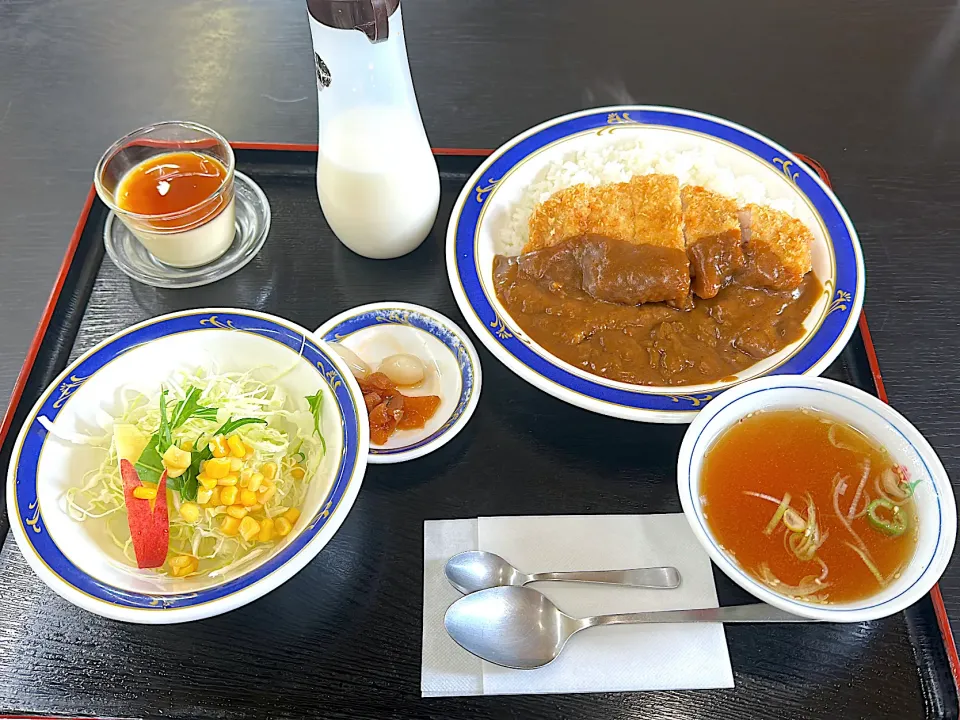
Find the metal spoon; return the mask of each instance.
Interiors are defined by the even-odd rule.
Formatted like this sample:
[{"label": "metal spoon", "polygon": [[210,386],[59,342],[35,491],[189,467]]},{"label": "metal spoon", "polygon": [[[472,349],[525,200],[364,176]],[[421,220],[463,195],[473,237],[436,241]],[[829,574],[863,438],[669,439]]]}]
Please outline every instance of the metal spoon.
[{"label": "metal spoon", "polygon": [[680,586],[680,575],[676,567],[657,567],[621,570],[541,573],[531,574],[522,573],[497,554],[481,551],[467,551],[451,557],[445,565],[445,575],[453,586],[465,594],[500,586],[520,586],[539,581],[568,581],[622,585],[639,587],[671,589]]},{"label": "metal spoon", "polygon": [[488,589],[467,595],[453,603],[447,610],[444,621],[447,632],[463,648],[485,660],[508,668],[531,669],[546,665],[555,659],[573,634],[589,627],[618,624],[711,622],[757,623],[810,622],[805,618],[799,617],[762,603],[716,608],[632,613],[581,618],[573,618],[560,611],[546,596],[530,588],[510,586]]}]

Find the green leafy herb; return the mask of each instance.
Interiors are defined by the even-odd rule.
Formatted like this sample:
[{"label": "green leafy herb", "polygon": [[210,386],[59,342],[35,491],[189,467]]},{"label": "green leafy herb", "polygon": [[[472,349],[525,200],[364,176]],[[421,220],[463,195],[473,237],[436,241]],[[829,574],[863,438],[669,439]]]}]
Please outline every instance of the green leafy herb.
[{"label": "green leafy herb", "polygon": [[142,482],[158,483],[164,469],[162,462],[162,456],[172,443],[172,432],[167,415],[166,403],[167,391],[163,388],[160,395],[160,426],[157,432],[152,435],[137,461],[135,467]]},{"label": "green leafy herb", "polygon": [[166,451],[172,444],[172,433],[173,427],[171,427],[167,414],[167,403],[166,399],[167,393],[166,389],[162,387],[160,398],[160,425],[158,430],[159,440],[157,444],[158,450],[162,453]]},{"label": "green leafy herb", "polygon": [[205,420],[216,420],[217,414],[217,408],[200,406],[199,401],[201,394],[201,389],[194,387],[189,387],[184,400],[178,402],[174,408],[173,415],[170,421],[170,425],[172,429],[178,428],[191,418],[196,417]]},{"label": "green leafy herb", "polygon": [[174,488],[179,494],[183,501],[195,501],[197,497],[199,483],[196,475],[189,476],[185,472],[184,475],[174,479],[179,481],[178,486]]},{"label": "green leafy herb", "polygon": [[162,463],[162,452],[159,451],[158,444],[160,441],[160,436],[158,432],[152,436],[135,464],[135,467],[140,478],[143,482],[158,483],[161,476],[164,470]]},{"label": "green leafy herb", "polygon": [[235,420],[229,420],[220,427],[214,434],[215,435],[221,434],[225,435],[249,424],[266,424],[266,420],[255,418],[242,418]]},{"label": "green leafy herb", "polygon": [[320,439],[324,455],[326,452],[326,445],[325,440],[320,428],[321,424],[321,415],[323,399],[322,390],[318,390],[316,394],[305,398],[307,401],[314,418],[314,432]]}]

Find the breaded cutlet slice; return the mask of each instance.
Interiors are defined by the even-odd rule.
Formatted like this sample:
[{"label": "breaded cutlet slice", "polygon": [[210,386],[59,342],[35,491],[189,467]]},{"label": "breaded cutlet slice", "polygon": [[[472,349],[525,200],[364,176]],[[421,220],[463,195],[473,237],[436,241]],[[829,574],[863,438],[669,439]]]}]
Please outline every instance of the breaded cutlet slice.
[{"label": "breaded cutlet slice", "polygon": [[591,199],[594,189],[582,184],[578,184],[554,193],[544,201],[535,206],[528,222],[529,238],[522,252],[526,253],[551,247],[560,243],[567,239],[583,234],[590,212]]},{"label": "breaded cutlet slice", "polygon": [[731,233],[740,241],[741,231],[738,216],[738,206],[735,200],[699,186],[686,185],[681,190],[681,197],[686,248],[705,238]]},{"label": "breaded cutlet slice", "polygon": [[633,244],[639,245],[643,244],[683,250],[685,246],[682,230],[682,212],[679,182],[677,176],[662,174],[651,174],[633,177],[629,182],[633,203],[634,219]]},{"label": "breaded cutlet slice", "polygon": [[591,188],[589,195],[589,208],[582,234],[593,234],[636,244],[634,240],[634,202],[629,183],[612,183]]},{"label": "breaded cutlet slice", "polygon": [[683,250],[682,221],[678,179],[671,175],[646,175],[633,177],[628,183],[613,183],[592,187],[580,184],[556,192],[534,208],[529,221],[529,239],[522,252],[526,253],[551,247],[576,236],[593,234],[628,242],[635,245],[653,245]]},{"label": "breaded cutlet slice", "polygon": [[744,263],[741,231],[736,200],[698,186],[684,186],[681,190],[685,244],[693,278],[692,288],[695,294],[702,298],[712,298],[729,282]]},{"label": "breaded cutlet slice", "polygon": [[805,274],[812,269],[812,253],[813,235],[804,223],[784,212],[765,206],[750,204],[740,210],[739,216],[744,246],[745,268],[740,277],[743,283],[757,287],[765,287],[777,290],[794,290],[798,288]]}]

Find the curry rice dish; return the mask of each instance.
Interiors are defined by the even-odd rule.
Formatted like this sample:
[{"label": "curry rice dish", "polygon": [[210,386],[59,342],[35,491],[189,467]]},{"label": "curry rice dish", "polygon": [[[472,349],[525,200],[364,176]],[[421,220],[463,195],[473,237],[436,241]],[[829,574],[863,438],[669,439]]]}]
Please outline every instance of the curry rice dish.
[{"label": "curry rice dish", "polygon": [[725,380],[803,337],[803,321],[824,290],[812,271],[812,233],[802,222],[782,211],[752,203],[740,208],[735,200],[701,187],[682,186],[674,175],[650,174],[594,187],[579,184],[556,192],[534,208],[529,221],[529,240],[518,257],[495,256],[494,279],[498,299],[518,325],[535,341],[558,358],[591,373],[627,383],[647,385],[690,385]]}]

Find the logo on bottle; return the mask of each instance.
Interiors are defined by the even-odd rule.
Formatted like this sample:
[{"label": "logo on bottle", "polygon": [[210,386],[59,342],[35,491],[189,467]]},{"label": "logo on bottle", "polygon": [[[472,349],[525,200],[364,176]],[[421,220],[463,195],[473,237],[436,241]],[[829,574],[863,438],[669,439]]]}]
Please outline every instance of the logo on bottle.
[{"label": "logo on bottle", "polygon": [[331,82],[331,74],[329,69],[325,62],[320,57],[316,52],[315,55],[315,62],[318,85],[321,90],[330,86]]}]

